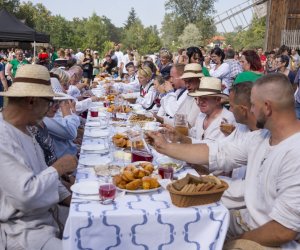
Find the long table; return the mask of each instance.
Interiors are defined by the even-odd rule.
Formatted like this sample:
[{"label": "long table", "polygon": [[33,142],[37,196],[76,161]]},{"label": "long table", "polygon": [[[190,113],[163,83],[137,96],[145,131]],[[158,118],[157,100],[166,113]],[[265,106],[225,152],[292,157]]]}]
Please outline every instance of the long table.
[{"label": "long table", "polygon": [[[113,204],[103,205],[98,201],[79,199],[73,197],[67,222],[64,230],[63,243],[64,249],[92,249],[96,250],[105,249],[173,249],[222,249],[229,223],[229,211],[219,202],[207,205],[184,208],[180,208],[173,205],[167,190],[161,188],[153,192],[139,194],[133,193],[128,193],[118,196]],[[76,182],[80,182],[90,180],[99,180],[93,169],[79,164],[76,177]],[[183,176],[187,172],[197,175],[196,171],[186,166],[177,175]],[[84,136],[83,143],[104,143],[102,139],[91,139]],[[87,157],[85,154],[80,157]]]}]

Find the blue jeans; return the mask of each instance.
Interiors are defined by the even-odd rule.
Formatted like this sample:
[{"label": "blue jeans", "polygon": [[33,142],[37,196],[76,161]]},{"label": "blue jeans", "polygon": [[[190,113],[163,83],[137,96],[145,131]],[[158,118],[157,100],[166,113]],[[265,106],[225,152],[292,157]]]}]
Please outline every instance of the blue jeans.
[{"label": "blue jeans", "polygon": [[300,119],[300,102],[299,104],[296,100],[295,103],[295,110],[297,119]]},{"label": "blue jeans", "polygon": [[[3,106],[4,98],[3,96],[0,96],[0,108],[4,107]],[[1,93],[4,89],[2,84],[0,80],[0,91]]]}]

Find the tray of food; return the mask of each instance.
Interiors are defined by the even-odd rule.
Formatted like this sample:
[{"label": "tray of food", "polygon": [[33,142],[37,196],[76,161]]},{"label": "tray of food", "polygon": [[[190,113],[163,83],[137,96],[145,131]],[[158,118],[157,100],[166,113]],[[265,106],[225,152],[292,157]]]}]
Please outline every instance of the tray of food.
[{"label": "tray of food", "polygon": [[158,183],[157,176],[153,175],[153,172],[155,169],[154,165],[150,162],[143,161],[141,162],[137,162],[130,164],[121,170],[121,173],[113,177],[113,182],[117,187],[120,190],[128,192],[137,193],[143,193],[156,191],[160,188],[160,184]]},{"label": "tray of food", "polygon": [[107,112],[113,113],[111,112],[120,113],[126,113],[126,114],[132,111],[132,108],[128,107],[130,106],[122,105],[119,106],[111,105],[107,108]]},{"label": "tray of food", "polygon": [[140,125],[142,127],[147,123],[149,122],[156,121],[155,117],[151,116],[153,115],[147,114],[133,114],[128,118],[130,119],[128,119],[130,123],[136,125]]}]

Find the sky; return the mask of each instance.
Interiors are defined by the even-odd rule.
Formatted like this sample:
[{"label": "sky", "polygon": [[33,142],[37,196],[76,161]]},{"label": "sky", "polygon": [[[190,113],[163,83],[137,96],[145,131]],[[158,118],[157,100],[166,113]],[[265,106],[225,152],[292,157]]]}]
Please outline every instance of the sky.
[{"label": "sky", "polygon": [[[33,4],[42,3],[52,14],[57,15],[59,14],[69,20],[72,20],[73,17],[89,17],[94,12],[101,17],[103,15],[109,18],[114,25],[121,28],[126,21],[131,7],[134,7],[138,17],[140,18],[144,26],[156,25],[160,29],[165,13],[165,7],[164,9],[165,0],[109,0],[111,1],[103,0],[30,0]],[[235,6],[245,2],[247,0],[216,0],[215,7],[217,14],[219,14]],[[232,27],[231,23],[227,22],[224,25],[226,31],[232,31]],[[222,26],[218,25],[217,28],[219,32],[225,32]],[[246,19],[250,19],[251,13],[246,15]],[[238,20],[238,22],[242,22],[243,18]]]}]

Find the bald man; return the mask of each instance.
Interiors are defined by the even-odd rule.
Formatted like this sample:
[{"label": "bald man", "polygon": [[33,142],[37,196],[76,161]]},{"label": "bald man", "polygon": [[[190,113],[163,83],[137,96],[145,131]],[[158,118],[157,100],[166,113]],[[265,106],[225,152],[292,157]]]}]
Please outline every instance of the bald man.
[{"label": "bald man", "polygon": [[256,81],[251,92],[251,109],[257,121],[257,127],[264,128],[256,133],[248,133],[242,141],[221,142],[208,144],[175,144],[167,143],[163,136],[158,133],[150,133],[155,148],[160,152],[170,156],[197,164],[209,164],[210,171],[217,169],[226,169],[227,165],[237,166],[241,164],[247,164],[247,171],[245,181],[245,197],[246,209],[231,211],[231,220],[227,238],[236,238],[254,241],[265,247],[280,247],[284,249],[299,249],[300,215],[300,156],[299,152],[300,144],[300,124],[296,117],[294,109],[294,101],[293,90],[288,78],[282,74],[267,74]]}]

